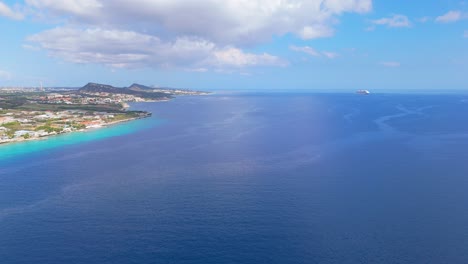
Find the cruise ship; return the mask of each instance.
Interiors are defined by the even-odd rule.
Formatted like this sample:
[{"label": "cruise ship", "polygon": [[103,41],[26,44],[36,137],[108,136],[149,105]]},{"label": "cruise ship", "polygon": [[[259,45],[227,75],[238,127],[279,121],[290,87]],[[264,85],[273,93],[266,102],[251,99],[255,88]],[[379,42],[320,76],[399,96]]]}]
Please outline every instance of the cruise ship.
[{"label": "cruise ship", "polygon": [[357,90],[356,93],[359,94],[367,95],[371,93],[367,90]]}]

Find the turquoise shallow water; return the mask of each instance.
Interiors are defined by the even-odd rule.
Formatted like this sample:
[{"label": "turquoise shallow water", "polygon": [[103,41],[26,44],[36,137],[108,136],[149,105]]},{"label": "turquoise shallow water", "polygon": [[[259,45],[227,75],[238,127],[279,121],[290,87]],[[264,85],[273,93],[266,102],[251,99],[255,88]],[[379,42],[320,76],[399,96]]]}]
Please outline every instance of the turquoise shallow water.
[{"label": "turquoise shallow water", "polygon": [[87,142],[105,139],[106,138],[129,134],[142,129],[146,129],[164,122],[162,120],[152,117],[150,118],[142,119],[130,121],[106,127],[80,132],[69,133],[50,137],[39,140],[22,142],[0,145],[0,162],[9,160],[10,159],[47,150],[55,149],[69,145],[74,145]]}]

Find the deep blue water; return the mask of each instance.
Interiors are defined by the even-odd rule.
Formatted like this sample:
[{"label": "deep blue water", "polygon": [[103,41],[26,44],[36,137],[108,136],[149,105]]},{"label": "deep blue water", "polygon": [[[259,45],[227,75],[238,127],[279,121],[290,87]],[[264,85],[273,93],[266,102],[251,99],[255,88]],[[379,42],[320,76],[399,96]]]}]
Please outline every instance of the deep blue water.
[{"label": "deep blue water", "polygon": [[374,94],[367,96],[348,94],[284,94],[250,93],[178,98],[170,102],[137,104],[132,107],[153,112],[153,117],[88,134],[50,140],[48,144],[26,144],[14,147],[0,146],[0,263],[91,263],[198,263],[202,264],[237,263],[468,263],[468,95],[421,95]]}]

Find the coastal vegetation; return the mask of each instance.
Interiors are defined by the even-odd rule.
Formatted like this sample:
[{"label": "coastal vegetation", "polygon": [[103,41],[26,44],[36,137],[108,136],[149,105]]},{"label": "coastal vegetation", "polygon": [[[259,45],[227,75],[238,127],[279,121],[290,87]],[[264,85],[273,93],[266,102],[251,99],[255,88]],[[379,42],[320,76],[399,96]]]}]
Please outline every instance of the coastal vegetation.
[{"label": "coastal vegetation", "polygon": [[151,113],[143,111],[127,111],[127,102],[152,102],[169,100],[178,95],[193,95],[206,94],[201,92],[182,89],[160,88],[151,87],[133,83],[130,87],[119,88],[103,84],[89,83],[80,89],[24,89],[18,88],[0,89],[0,143],[5,143],[33,139],[92,128],[97,128],[116,123],[150,116]]}]

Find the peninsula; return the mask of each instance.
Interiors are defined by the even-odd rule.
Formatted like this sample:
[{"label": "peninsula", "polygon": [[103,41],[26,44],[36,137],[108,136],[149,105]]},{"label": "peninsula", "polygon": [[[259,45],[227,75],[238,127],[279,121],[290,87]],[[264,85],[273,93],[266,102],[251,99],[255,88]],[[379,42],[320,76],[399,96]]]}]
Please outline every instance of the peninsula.
[{"label": "peninsula", "polygon": [[113,124],[151,116],[151,112],[139,111],[131,111],[127,110],[129,102],[148,102],[167,101],[179,95],[202,95],[208,93],[183,89],[179,89],[155,87],[151,87],[139,84],[133,84],[128,87],[119,88],[104,84],[89,83],[80,88],[22,88],[10,87],[0,88],[0,144],[28,140],[33,140],[59,134],[106,126]]}]

